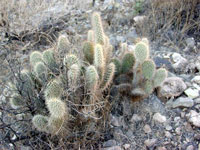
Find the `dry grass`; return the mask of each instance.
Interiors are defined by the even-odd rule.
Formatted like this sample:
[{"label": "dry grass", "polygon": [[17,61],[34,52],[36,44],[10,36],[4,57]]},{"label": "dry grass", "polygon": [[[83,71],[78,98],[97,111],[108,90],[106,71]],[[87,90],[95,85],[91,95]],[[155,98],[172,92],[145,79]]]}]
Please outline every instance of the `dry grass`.
[{"label": "dry grass", "polygon": [[167,0],[169,1],[161,0],[150,0],[147,4],[145,9],[147,9],[146,12],[147,19],[143,25],[139,27],[139,33],[144,36],[149,36],[153,40],[158,39],[162,40],[160,42],[165,44],[169,46],[169,45],[173,45],[175,47],[184,47],[184,41],[185,35],[188,35],[197,36],[197,41],[199,37],[198,33],[200,29],[199,25],[200,23],[200,19],[199,15],[197,11],[197,5],[200,3],[199,0]]}]

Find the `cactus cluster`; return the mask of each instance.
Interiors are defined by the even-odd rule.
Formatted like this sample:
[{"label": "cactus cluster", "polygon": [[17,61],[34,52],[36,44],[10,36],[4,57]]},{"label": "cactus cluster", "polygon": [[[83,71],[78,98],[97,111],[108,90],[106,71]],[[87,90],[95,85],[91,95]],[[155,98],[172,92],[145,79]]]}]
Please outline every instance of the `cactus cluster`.
[{"label": "cactus cluster", "polygon": [[[151,94],[156,86],[157,88],[163,81],[167,75],[166,70],[162,68],[157,70],[153,61],[149,57],[149,46],[147,40],[142,40],[141,42],[137,43],[133,52],[128,51],[127,44],[123,43],[121,47],[121,56],[118,58],[113,58],[112,54],[113,48],[103,29],[100,14],[96,12],[92,14],[92,29],[88,31],[87,40],[83,43],[82,52],[84,54],[84,58],[80,58],[70,50],[70,44],[66,35],[59,35],[57,42],[57,47],[45,50],[44,52],[35,51],[30,54],[30,70],[22,70],[20,74],[19,79],[12,87],[13,91],[10,101],[12,107],[16,109],[27,105],[27,99],[31,99],[31,104],[34,108],[32,122],[35,127],[40,131],[55,134],[59,133],[69,127],[65,127],[72,122],[78,122],[80,126],[84,124],[81,119],[85,116],[95,118],[101,114],[102,108],[100,101],[104,99],[107,90],[111,84],[114,78],[123,74],[133,75],[133,79],[131,87],[132,89],[131,93],[136,96],[142,96]],[[67,52],[62,58],[58,58],[58,53],[62,53]],[[124,89],[125,85],[124,83],[121,89]]]},{"label": "cactus cluster", "polygon": [[164,68],[156,69],[156,67],[154,63],[154,61],[149,58],[149,48],[148,41],[145,37],[145,39],[143,39],[137,43],[136,44],[134,50],[131,52],[127,52],[127,47],[125,43],[122,44],[122,61],[121,61],[117,58],[116,58],[112,60],[114,63],[117,69],[116,75],[125,74],[131,73],[133,77],[132,84],[132,90],[131,92],[132,96],[139,96],[144,97],[149,95],[153,92],[155,88],[161,85],[164,80],[167,76],[167,72]]}]

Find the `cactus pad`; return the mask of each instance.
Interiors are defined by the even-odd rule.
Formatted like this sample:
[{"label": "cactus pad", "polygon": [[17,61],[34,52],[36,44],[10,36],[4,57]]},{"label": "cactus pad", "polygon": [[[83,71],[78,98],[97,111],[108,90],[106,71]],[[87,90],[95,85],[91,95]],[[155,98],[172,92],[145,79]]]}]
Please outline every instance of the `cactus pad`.
[{"label": "cactus pad", "polygon": [[48,117],[41,115],[37,114],[39,115],[35,115],[32,120],[34,126],[40,131],[46,131],[46,128],[48,124]]},{"label": "cactus pad", "polygon": [[155,69],[155,65],[153,61],[151,60],[145,60],[142,65],[141,67],[142,73],[145,79],[147,79],[152,80],[154,76],[156,68]]},{"label": "cactus pad", "polygon": [[166,69],[162,68],[161,68],[157,70],[155,74],[154,78],[153,82],[154,80],[154,87],[156,87],[160,86],[167,76],[167,72]]},{"label": "cactus pad", "polygon": [[31,53],[30,56],[30,64],[33,66],[37,65],[36,64],[36,63],[44,61],[42,59],[42,53],[38,51],[35,51]]},{"label": "cactus pad", "polygon": [[77,56],[72,54],[69,54],[65,56],[64,61],[64,65],[68,68],[69,68],[74,64],[78,64],[78,60]]},{"label": "cactus pad", "polygon": [[97,71],[95,67],[91,65],[92,66],[87,67],[86,72],[86,83],[89,90],[96,90],[98,83],[99,76],[98,75]]},{"label": "cactus pad", "polygon": [[122,61],[122,68],[121,69],[122,73],[127,73],[133,68],[135,61],[134,55],[131,53],[126,53],[123,58]]},{"label": "cactus pad", "polygon": [[83,46],[83,51],[85,59],[91,64],[93,63],[94,57],[94,44],[91,42],[85,42]]},{"label": "cactus pad", "polygon": [[136,59],[139,63],[143,63],[145,60],[146,59],[149,57],[149,49],[147,44],[143,42],[138,42],[140,43],[137,43],[135,47],[134,54]]}]

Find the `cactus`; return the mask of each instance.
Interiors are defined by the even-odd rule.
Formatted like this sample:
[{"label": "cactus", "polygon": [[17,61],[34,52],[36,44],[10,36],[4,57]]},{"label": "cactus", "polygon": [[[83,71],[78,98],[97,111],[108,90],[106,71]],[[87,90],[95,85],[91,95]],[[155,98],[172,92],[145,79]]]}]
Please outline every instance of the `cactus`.
[{"label": "cactus", "polygon": [[99,78],[97,71],[94,66],[90,65],[92,66],[87,67],[86,72],[86,80],[87,88],[90,90],[94,90],[95,91],[97,87]]},{"label": "cactus", "polygon": [[154,77],[153,84],[154,82],[154,87],[156,87],[160,86],[167,76],[167,72],[166,69],[162,68],[161,68],[157,70]]},{"label": "cactus", "polygon": [[66,35],[60,35],[58,39],[57,48],[58,51],[60,52],[67,51],[67,49],[70,43]]},{"label": "cactus", "polygon": [[156,68],[155,70],[155,65],[153,61],[151,60],[145,60],[141,67],[142,73],[145,79],[147,79],[152,80],[154,76],[155,72]]},{"label": "cactus", "polygon": [[105,40],[104,37],[104,32],[103,30],[101,18],[99,13],[95,12],[94,12],[92,16],[92,25],[95,36],[95,42],[99,44],[104,45]]},{"label": "cactus", "polygon": [[42,59],[42,53],[39,52],[39,51],[35,51],[31,53],[30,56],[30,64],[33,66],[37,65],[36,64],[36,63],[44,61]]},{"label": "cactus", "polygon": [[51,81],[50,82],[47,86],[46,90],[45,91],[45,98],[46,100],[50,98],[60,98],[61,95],[63,90],[62,85],[58,80],[59,79],[55,79]]},{"label": "cactus", "polygon": [[123,73],[128,73],[133,67],[135,63],[135,59],[133,54],[131,53],[126,53],[123,58],[122,60],[122,64],[121,71]]},{"label": "cactus", "polygon": [[76,86],[76,84],[80,77],[80,69],[78,65],[77,64],[73,64],[70,68],[67,74],[68,76],[68,80],[69,84],[73,87],[74,86]]},{"label": "cactus", "polygon": [[49,118],[48,126],[47,127],[47,131],[50,133],[54,134],[58,133],[62,126],[64,122],[64,119],[62,118],[56,118],[52,116]]},{"label": "cactus", "polygon": [[89,30],[88,33],[87,38],[88,42],[92,42],[93,44],[94,40],[94,31],[93,30]]},{"label": "cactus", "polygon": [[153,81],[148,80],[146,82],[145,80],[144,87],[144,91],[145,91],[147,95],[149,95],[153,92],[154,88],[152,82]]},{"label": "cactus", "polygon": [[122,66],[120,60],[116,58],[115,58],[111,60],[112,64],[113,62],[115,66],[115,75],[119,75],[121,72],[121,68]]},{"label": "cactus", "polygon": [[105,49],[104,54],[105,52],[104,56],[106,60],[104,61],[107,63],[109,63],[112,57],[113,51],[113,46],[112,45],[108,45]]},{"label": "cactus", "polygon": [[94,57],[94,44],[92,42],[88,42],[88,41],[84,43],[83,47],[83,51],[85,59],[91,64],[93,63]]},{"label": "cactus", "polygon": [[36,130],[43,131],[45,132],[48,124],[48,117],[38,114],[39,115],[35,115],[32,120],[33,125],[38,129]]},{"label": "cactus", "polygon": [[111,82],[113,79],[115,72],[115,67],[114,63],[110,63],[107,68],[105,73],[103,82],[102,87],[104,91],[111,83]]},{"label": "cactus", "polygon": [[65,56],[64,60],[64,64],[68,69],[74,64],[78,64],[78,59],[75,55],[71,54],[69,54]]},{"label": "cactus", "polygon": [[47,73],[48,75],[47,69],[43,62],[38,62],[34,67],[34,71],[36,75],[37,78],[43,83],[45,83],[47,79]]},{"label": "cactus", "polygon": [[66,104],[59,99],[55,98],[51,98],[51,99],[46,100],[47,107],[51,115],[52,116],[56,118],[63,118],[66,112],[66,106],[65,106]]},{"label": "cactus", "polygon": [[10,99],[10,104],[13,109],[16,109],[22,106],[24,106],[25,103],[21,96],[18,94],[14,94]]},{"label": "cactus", "polygon": [[142,42],[140,42],[136,44],[134,52],[135,57],[138,63],[140,63],[140,64],[144,62],[146,58],[147,59],[149,56],[149,47],[146,43]]},{"label": "cactus", "polygon": [[53,49],[49,49],[44,51],[42,57],[43,55],[43,60],[45,64],[46,65],[47,65],[50,70],[55,70],[57,68],[56,61],[54,55],[54,50]]},{"label": "cactus", "polygon": [[99,44],[98,43],[95,47],[94,58],[94,64],[98,71],[100,77],[102,80],[103,76],[105,67],[105,62],[102,46]]}]

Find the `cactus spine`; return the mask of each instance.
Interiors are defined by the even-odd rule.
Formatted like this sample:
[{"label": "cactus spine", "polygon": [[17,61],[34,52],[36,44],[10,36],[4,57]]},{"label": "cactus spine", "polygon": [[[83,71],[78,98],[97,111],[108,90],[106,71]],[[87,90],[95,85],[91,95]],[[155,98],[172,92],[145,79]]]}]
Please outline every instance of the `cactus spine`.
[{"label": "cactus spine", "polygon": [[95,91],[97,89],[99,77],[97,71],[95,67],[91,65],[92,66],[87,67],[86,72],[86,79],[87,87],[88,89],[93,91],[94,90]]}]

